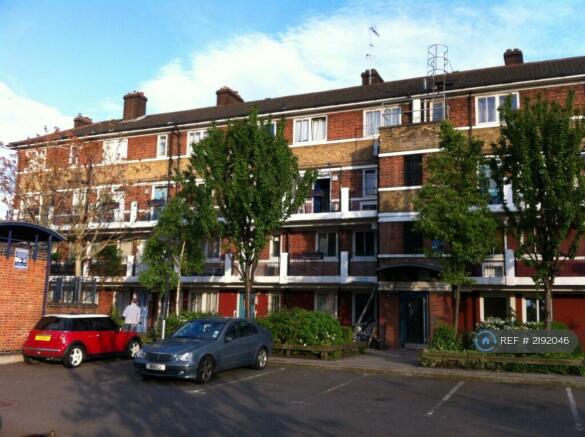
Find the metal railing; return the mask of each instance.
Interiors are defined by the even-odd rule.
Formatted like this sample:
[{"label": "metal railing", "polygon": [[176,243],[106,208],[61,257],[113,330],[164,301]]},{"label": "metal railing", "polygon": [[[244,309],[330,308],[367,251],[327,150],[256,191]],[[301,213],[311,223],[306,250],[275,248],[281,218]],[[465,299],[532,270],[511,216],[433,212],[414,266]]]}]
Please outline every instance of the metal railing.
[{"label": "metal railing", "polygon": [[289,259],[287,276],[340,276],[340,263],[339,256],[329,257],[323,255],[323,253],[317,252],[313,253],[309,253],[293,254]]},{"label": "metal railing", "polygon": [[256,269],[255,276],[279,276],[280,272],[280,258],[276,257],[277,258],[272,258],[268,260],[261,260],[259,261]]}]

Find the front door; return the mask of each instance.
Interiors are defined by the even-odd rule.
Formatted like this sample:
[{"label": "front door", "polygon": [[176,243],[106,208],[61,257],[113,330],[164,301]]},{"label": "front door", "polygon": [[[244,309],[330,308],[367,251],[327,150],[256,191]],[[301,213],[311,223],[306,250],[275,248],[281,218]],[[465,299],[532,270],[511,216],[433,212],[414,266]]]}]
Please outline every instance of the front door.
[{"label": "front door", "polygon": [[401,346],[408,344],[426,344],[428,337],[428,292],[416,293],[407,292],[400,295],[400,330]]},{"label": "front door", "polygon": [[[245,318],[245,293],[239,293],[238,310],[238,317],[243,318]],[[252,317],[251,316],[252,320],[254,318],[255,308],[255,294],[252,294],[251,299],[251,304],[250,308]]]},{"label": "front door", "polygon": [[148,324],[148,311],[150,300],[151,293],[146,292],[136,292],[139,307],[141,311],[140,314],[140,318],[139,323],[137,328],[137,332],[142,333],[147,332]]}]

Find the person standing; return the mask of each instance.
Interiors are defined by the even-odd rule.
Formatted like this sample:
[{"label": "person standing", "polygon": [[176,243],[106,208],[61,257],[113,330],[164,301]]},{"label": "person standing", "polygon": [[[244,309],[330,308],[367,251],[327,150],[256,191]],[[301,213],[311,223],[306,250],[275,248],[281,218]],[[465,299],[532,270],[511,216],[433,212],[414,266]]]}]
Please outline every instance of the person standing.
[{"label": "person standing", "polygon": [[129,305],[125,309],[123,313],[124,321],[124,331],[135,332],[137,331],[137,327],[140,321],[140,316],[141,312],[140,308],[137,304],[137,299],[134,297]]}]

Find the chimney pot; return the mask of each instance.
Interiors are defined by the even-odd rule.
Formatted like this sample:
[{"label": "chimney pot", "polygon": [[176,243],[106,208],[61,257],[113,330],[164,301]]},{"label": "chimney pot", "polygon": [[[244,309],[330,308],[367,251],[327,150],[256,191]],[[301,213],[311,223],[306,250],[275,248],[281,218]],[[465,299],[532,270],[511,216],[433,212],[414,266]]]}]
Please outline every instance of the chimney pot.
[{"label": "chimney pot", "polygon": [[384,82],[382,78],[376,69],[369,69],[361,73],[362,85],[368,85],[378,83],[382,83]]},{"label": "chimney pot", "polygon": [[238,92],[224,85],[223,87],[216,91],[217,101],[217,106],[221,106],[244,102],[243,98],[239,94]]},{"label": "chimney pot", "polygon": [[77,113],[79,114],[74,118],[74,128],[77,128],[90,125],[94,123],[91,118],[86,116],[84,116],[80,113]]},{"label": "chimney pot", "polygon": [[507,49],[504,53],[503,58],[504,56],[504,62],[506,66],[513,65],[523,64],[524,63],[522,50],[518,49],[519,48],[515,48],[513,49]]},{"label": "chimney pot", "polygon": [[134,91],[127,94],[123,97],[124,101],[123,120],[129,120],[137,118],[146,115],[146,105],[147,99],[143,92],[138,91]]}]

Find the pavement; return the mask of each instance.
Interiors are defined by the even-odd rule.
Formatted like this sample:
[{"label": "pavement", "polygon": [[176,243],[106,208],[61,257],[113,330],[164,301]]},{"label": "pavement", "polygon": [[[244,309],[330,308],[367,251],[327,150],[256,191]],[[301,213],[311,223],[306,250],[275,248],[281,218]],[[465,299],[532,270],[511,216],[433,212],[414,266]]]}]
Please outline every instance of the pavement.
[{"label": "pavement", "polygon": [[506,372],[457,369],[449,369],[422,367],[420,363],[420,350],[378,350],[368,349],[365,354],[351,356],[338,360],[321,360],[287,357],[272,357],[273,362],[283,365],[292,366],[302,366],[315,368],[356,372],[366,372],[372,374],[380,374],[411,377],[456,379],[461,380],[471,380],[517,384],[555,385],[561,386],[585,388],[585,377],[579,376]]},{"label": "pavement", "polygon": [[[7,437],[54,432],[56,436],[222,436],[227,435],[250,436],[403,436],[479,435],[532,436],[583,435],[585,415],[585,389],[560,386],[508,384],[460,379],[420,378],[352,370],[347,372],[337,365],[336,370],[286,364],[273,358],[264,372],[245,368],[219,373],[209,384],[201,385],[179,380],[143,380],[134,373],[131,362],[117,359],[85,362],[79,369],[68,369],[57,363],[28,364],[23,363],[7,364],[0,369],[0,436]],[[413,358],[405,354],[403,364],[407,367]]]}]

